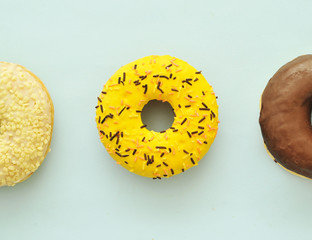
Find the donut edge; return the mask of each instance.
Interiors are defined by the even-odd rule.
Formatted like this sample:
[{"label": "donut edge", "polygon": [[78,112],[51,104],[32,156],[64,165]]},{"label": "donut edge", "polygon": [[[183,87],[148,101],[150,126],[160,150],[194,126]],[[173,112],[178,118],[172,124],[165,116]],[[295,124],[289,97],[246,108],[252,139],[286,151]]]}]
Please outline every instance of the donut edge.
[{"label": "donut edge", "polygon": [[[54,105],[51,97],[46,87],[39,77],[38,77],[32,72],[22,65],[16,64],[17,66],[22,68],[25,72],[27,72],[37,80],[40,84],[44,92],[46,93],[50,103],[51,109],[51,133],[50,133],[51,135],[49,143],[48,142],[46,153],[45,153],[43,161],[41,162],[39,166],[35,171],[30,173],[23,178],[15,182],[13,186],[18,183],[20,183],[28,179],[34,172],[38,170],[38,169],[41,165],[45,159],[50,149],[50,147],[52,139],[54,122]],[[10,62],[0,61],[0,63],[8,63]],[[2,185],[5,186],[9,186],[7,185]],[[15,64],[14,62],[13,64]]]},{"label": "donut edge", "polygon": [[[278,162],[277,163],[276,159],[268,149],[266,145],[263,140],[264,147],[268,154],[273,160],[275,162],[282,168],[288,172],[292,174],[305,179],[312,180],[312,178],[309,178],[293,171],[288,169],[284,166]],[[259,106],[260,110],[260,115],[261,113],[262,99],[263,91],[260,98]],[[261,129],[261,126],[260,127]]]}]

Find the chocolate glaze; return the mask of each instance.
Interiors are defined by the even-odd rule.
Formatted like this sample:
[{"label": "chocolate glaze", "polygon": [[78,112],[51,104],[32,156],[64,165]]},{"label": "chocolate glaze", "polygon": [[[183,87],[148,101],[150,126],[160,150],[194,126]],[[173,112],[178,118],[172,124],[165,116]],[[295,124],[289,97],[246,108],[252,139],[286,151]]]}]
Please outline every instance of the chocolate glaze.
[{"label": "chocolate glaze", "polygon": [[312,97],[312,55],[305,55],[297,58],[281,67],[269,81],[263,93],[260,116],[259,120],[264,141],[269,151],[274,157],[276,161],[286,168],[301,175],[312,178],[312,134],[311,119]]}]

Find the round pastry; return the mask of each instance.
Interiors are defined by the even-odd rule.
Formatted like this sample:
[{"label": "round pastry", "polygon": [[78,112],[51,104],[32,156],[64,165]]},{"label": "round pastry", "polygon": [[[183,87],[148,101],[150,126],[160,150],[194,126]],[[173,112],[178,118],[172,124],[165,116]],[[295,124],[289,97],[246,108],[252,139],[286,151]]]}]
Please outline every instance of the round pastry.
[{"label": "round pastry", "polygon": [[[106,83],[103,90],[98,98],[98,104],[96,108],[96,122],[101,140],[110,155],[121,165],[130,171],[142,176],[153,178],[172,177],[196,165],[209,149],[217,133],[218,127],[218,107],[215,94],[210,86],[201,73],[182,60],[167,55],[165,56],[148,56],[128,64],[119,69]],[[149,131],[141,121],[141,112],[144,106],[151,100],[156,100],[164,102],[169,102],[173,109],[175,117],[171,127],[161,132]]]},{"label": "round pastry", "polygon": [[280,68],[274,76],[269,81],[262,95],[260,118],[259,120],[264,141],[268,151],[277,163],[294,174],[309,178],[312,178],[312,136],[311,119],[312,97],[312,55],[305,55],[297,58]]},{"label": "round pastry", "polygon": [[52,101],[47,90],[38,77],[22,66],[12,63],[0,62],[0,186],[12,186],[27,179],[40,165],[44,159],[49,149],[52,133],[54,111]]}]

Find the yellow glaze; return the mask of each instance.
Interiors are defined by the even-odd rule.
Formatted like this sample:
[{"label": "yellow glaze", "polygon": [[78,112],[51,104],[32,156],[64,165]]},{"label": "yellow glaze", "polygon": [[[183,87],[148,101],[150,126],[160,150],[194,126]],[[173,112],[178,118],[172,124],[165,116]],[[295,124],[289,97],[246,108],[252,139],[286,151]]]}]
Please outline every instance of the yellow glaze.
[{"label": "yellow glaze", "polygon": [[54,109],[52,101],[43,83],[32,73],[22,66],[12,63],[0,62],[0,186],[12,186],[27,179],[41,164],[49,150],[52,134]]},{"label": "yellow glaze", "polygon": [[[101,140],[110,155],[121,165],[130,171],[142,176],[153,178],[169,177],[180,173],[196,165],[209,149],[217,133],[218,127],[218,107],[215,94],[213,90],[201,73],[184,61],[170,56],[151,56],[145,57],[121,67],[106,83],[103,90],[98,98],[98,104],[96,108],[96,122]],[[175,115],[172,127],[162,132],[149,131],[142,123],[140,112],[149,101],[155,99],[161,101],[168,101],[174,109]]]},{"label": "yellow glaze", "polygon": [[[269,156],[281,167],[285,170],[292,174],[297,175],[295,176],[301,177],[306,179],[310,179],[311,181],[311,178],[308,178],[304,176],[290,170],[285,167],[275,160],[275,158],[268,149],[265,143],[264,142],[264,146]],[[262,101],[262,97],[261,95],[260,102],[260,111],[261,109]]]}]

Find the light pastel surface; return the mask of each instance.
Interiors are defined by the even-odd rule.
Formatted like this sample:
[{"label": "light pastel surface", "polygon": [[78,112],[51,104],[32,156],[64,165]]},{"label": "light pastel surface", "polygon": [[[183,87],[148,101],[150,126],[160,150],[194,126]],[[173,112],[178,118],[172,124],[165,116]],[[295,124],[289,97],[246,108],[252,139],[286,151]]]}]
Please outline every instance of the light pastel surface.
[{"label": "light pastel surface", "polygon": [[[312,2],[308,0],[274,1],[265,0],[259,1],[203,1],[102,1],[98,0],[82,1],[77,0],[31,1],[14,0],[0,2],[0,43],[1,61],[18,63],[28,68],[44,82],[52,97],[55,109],[55,119],[51,151],[39,169],[26,181],[12,188],[6,187],[0,189],[0,239],[129,239],[133,240],[200,239],[280,239],[289,240],[299,238],[304,240],[311,238],[312,199],[311,180],[300,178],[287,172],[274,163],[264,148],[258,122],[260,96],[267,82],[280,66],[300,55],[310,53],[311,49],[312,29],[311,14]],[[178,176],[157,181],[135,175],[116,165],[102,145],[94,122],[96,98],[110,76],[124,64],[151,54],[162,55],[168,54],[184,60],[196,68],[203,71],[203,75],[212,86],[218,97],[220,125],[217,137],[210,150],[197,166]]]}]

